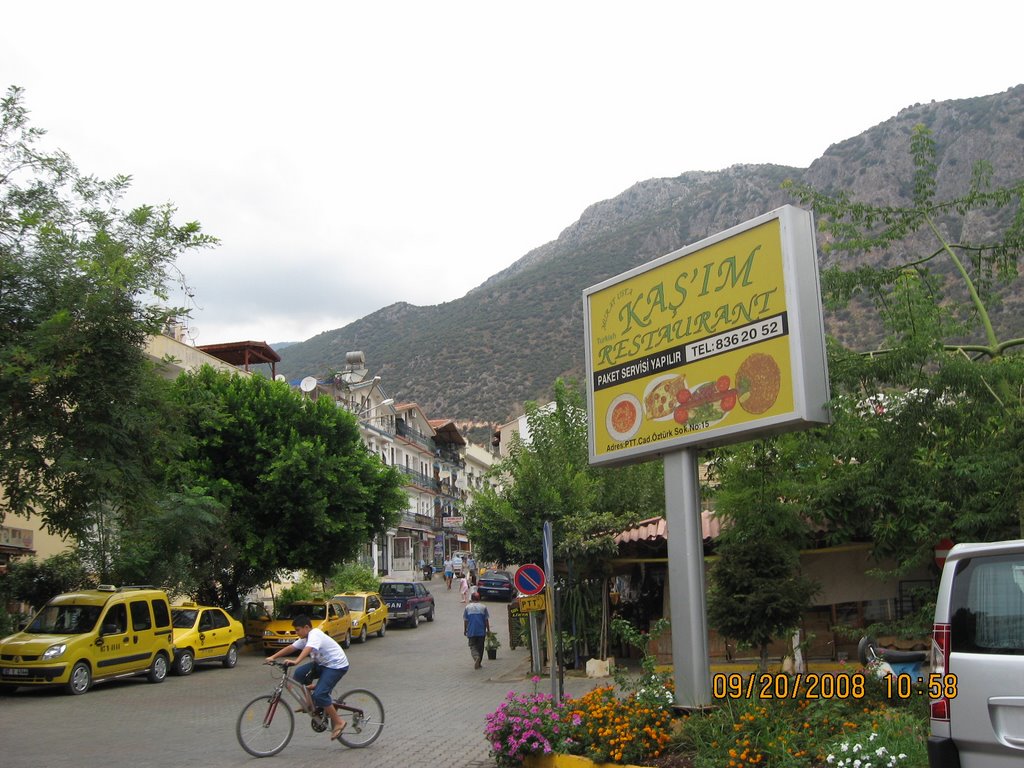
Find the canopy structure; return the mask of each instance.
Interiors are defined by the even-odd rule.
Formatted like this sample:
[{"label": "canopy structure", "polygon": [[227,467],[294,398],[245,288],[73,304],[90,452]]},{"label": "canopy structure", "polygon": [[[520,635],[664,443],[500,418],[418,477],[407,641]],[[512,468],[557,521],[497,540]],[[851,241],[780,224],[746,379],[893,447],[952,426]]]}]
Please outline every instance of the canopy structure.
[{"label": "canopy structure", "polygon": [[265,342],[250,341],[244,341],[197,346],[199,350],[230,364],[243,369],[248,372],[250,365],[271,364],[271,377],[276,376],[276,363],[281,361],[281,357]]}]

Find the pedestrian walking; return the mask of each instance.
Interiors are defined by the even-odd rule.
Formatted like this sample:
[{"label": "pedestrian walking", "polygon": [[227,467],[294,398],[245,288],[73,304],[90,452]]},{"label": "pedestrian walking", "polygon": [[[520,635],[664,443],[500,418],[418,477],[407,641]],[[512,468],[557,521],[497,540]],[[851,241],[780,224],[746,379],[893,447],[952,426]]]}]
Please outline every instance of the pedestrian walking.
[{"label": "pedestrian walking", "polygon": [[452,561],[450,558],[445,560],[443,566],[446,585],[449,592],[451,589],[453,577],[453,568]]},{"label": "pedestrian walking", "polygon": [[470,582],[472,586],[476,586],[478,578],[478,566],[474,555],[469,555],[467,561],[467,567],[469,571]]},{"label": "pedestrian walking", "polygon": [[462,603],[467,603],[469,588],[469,579],[464,573],[459,582],[459,589]]},{"label": "pedestrian walking", "polygon": [[474,591],[471,595],[471,600],[464,610],[464,634],[468,639],[468,643],[474,663],[474,669],[481,669],[484,649],[484,641],[487,634],[490,630],[488,609],[480,600],[479,592]]}]

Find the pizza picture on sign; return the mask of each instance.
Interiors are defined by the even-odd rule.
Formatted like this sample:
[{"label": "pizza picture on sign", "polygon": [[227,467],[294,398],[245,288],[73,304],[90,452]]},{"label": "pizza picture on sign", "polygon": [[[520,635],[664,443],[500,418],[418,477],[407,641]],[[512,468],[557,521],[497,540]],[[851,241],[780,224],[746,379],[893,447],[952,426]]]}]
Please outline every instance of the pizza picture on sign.
[{"label": "pizza picture on sign", "polygon": [[644,398],[644,408],[646,418],[655,420],[671,418],[677,405],[677,393],[686,388],[686,378],[681,375],[673,374],[654,380],[645,393]]}]

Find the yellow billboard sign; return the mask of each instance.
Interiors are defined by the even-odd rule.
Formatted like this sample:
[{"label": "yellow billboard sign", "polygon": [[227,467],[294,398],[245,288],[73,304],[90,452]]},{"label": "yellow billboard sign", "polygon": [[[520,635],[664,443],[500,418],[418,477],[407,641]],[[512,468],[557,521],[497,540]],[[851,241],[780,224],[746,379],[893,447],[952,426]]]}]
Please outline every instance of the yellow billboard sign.
[{"label": "yellow billboard sign", "polygon": [[789,205],[585,290],[584,299],[589,406],[590,458],[592,463],[621,463],[693,444],[718,444],[746,439],[750,432],[790,430],[809,423],[827,421],[828,389],[816,255],[810,214]]}]

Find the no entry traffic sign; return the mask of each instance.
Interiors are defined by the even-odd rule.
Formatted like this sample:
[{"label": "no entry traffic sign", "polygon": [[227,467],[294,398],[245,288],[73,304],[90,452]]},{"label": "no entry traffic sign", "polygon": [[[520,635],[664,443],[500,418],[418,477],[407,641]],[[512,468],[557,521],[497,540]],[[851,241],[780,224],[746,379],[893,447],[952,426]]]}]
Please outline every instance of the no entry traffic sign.
[{"label": "no entry traffic sign", "polygon": [[539,593],[544,589],[545,583],[545,575],[543,569],[539,566],[535,564],[527,564],[518,568],[514,576],[514,583],[519,592],[525,595],[534,595]]}]

